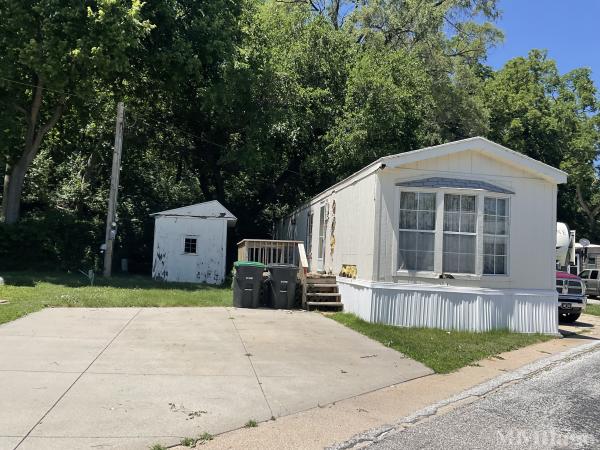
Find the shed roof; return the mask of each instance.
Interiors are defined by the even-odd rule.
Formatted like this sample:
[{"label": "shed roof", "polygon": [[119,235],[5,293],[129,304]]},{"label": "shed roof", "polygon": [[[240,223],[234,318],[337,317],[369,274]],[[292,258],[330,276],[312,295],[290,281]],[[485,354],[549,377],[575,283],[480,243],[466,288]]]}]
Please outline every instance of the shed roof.
[{"label": "shed roof", "polygon": [[236,223],[237,218],[219,202],[216,200],[200,203],[154,213],[150,216],[157,217],[161,216],[180,217],[207,218],[221,218],[226,220],[231,223]]}]

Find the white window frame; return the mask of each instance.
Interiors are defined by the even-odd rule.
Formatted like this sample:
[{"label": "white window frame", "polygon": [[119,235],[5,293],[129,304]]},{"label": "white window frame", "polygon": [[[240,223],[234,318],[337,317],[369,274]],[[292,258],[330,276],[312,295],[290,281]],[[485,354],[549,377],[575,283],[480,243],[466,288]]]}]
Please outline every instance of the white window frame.
[{"label": "white window frame", "polygon": [[[459,231],[446,231],[443,225],[443,241],[446,235],[463,236],[470,236],[474,237],[475,242],[473,255],[474,259],[473,264],[473,272],[447,272],[454,276],[454,274],[467,275],[477,275],[477,254],[478,248],[477,244],[478,232],[478,218],[479,198],[476,194],[470,193],[465,193],[457,194],[448,192],[444,192],[439,194],[444,197],[443,200],[445,204],[445,195],[454,195],[460,198],[463,196],[474,197],[475,207],[475,232],[470,232],[460,231],[460,224],[462,221],[462,217],[463,213],[459,206],[459,211],[446,211],[444,203],[444,220],[447,212],[453,213],[457,213],[459,218]],[[442,272],[443,270],[443,258],[444,250],[442,241]],[[461,254],[455,252],[450,253]]]},{"label": "white window frame", "polygon": [[[185,255],[197,255],[198,253],[198,236],[196,235],[184,235],[181,242],[182,246],[182,254]],[[185,251],[185,247],[186,239],[193,239],[197,242],[195,242],[196,251],[194,252],[187,252]]]},{"label": "white window frame", "polygon": [[[510,254],[510,237],[512,233],[512,194],[498,193],[483,190],[454,188],[433,188],[396,186],[394,208],[394,227],[393,240],[394,250],[392,254],[392,273],[399,277],[406,278],[439,278],[443,273],[443,246],[444,194],[472,195],[476,197],[477,214],[476,225],[476,251],[475,274],[449,273],[454,279],[465,280],[479,280],[483,278],[505,278],[510,276],[511,261]],[[398,269],[398,242],[400,226],[400,192],[420,192],[436,194],[436,220],[434,250],[434,271],[418,271]],[[484,197],[508,198],[508,221],[507,268],[506,274],[483,274],[483,229]]]},{"label": "white window frame", "polygon": [[306,225],[307,230],[306,233],[306,240],[305,244],[307,256],[307,258],[310,262],[312,259],[312,251],[313,229],[314,215],[310,207],[307,214]]},{"label": "white window frame", "polygon": [[508,222],[507,233],[504,237],[506,238],[506,270],[504,274],[487,274],[483,273],[483,263],[484,259],[483,250],[483,239],[486,234],[483,228],[484,205],[482,202],[482,211],[481,215],[482,219],[481,228],[481,242],[482,246],[481,253],[481,269],[482,277],[501,278],[510,276],[510,256],[511,254],[510,249],[512,225],[512,219],[511,208],[512,200],[509,195],[493,193],[484,193],[482,201],[484,203],[484,197],[500,199],[505,199],[507,203],[507,215],[506,215]]},{"label": "white window frame", "polygon": [[[397,226],[396,228],[398,232],[403,231],[417,234],[418,233],[426,233],[433,234],[434,238],[434,248],[433,252],[434,262],[434,270],[435,266],[437,236],[438,216],[438,197],[437,192],[429,190],[408,190],[402,189],[398,191],[397,198]],[[400,195],[402,191],[407,192],[424,193],[435,194],[435,224],[433,230],[407,229],[400,229]],[[430,271],[399,269],[397,270],[413,274],[416,273],[434,273]],[[398,261],[399,246],[397,241],[396,246],[396,264],[395,266],[397,269]],[[424,210],[415,210],[417,213]]]}]

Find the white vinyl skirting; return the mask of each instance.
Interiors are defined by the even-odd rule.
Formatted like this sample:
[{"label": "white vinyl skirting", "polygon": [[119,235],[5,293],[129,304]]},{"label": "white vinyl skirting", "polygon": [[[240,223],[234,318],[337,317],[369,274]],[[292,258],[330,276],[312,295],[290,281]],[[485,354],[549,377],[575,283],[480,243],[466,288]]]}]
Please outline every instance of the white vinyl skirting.
[{"label": "white vinyl skirting", "polygon": [[409,327],[439,328],[449,330],[487,331],[495,329],[507,329],[516,332],[554,334],[558,334],[558,294],[553,290],[536,290],[465,288],[435,285],[404,284],[381,282],[371,282],[338,277],[338,285],[345,312],[350,312],[370,322]]}]

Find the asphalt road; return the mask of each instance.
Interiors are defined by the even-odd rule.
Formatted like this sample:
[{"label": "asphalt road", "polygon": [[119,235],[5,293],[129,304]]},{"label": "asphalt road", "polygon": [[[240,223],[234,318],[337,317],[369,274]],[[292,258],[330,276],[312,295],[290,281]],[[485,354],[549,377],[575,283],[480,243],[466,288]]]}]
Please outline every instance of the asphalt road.
[{"label": "asphalt road", "polygon": [[600,346],[594,350],[571,360],[563,361],[554,367],[513,384],[509,384],[481,398],[452,410],[446,414],[433,416],[400,431],[396,431],[380,441],[369,446],[369,450],[400,449],[595,449],[600,448]]}]

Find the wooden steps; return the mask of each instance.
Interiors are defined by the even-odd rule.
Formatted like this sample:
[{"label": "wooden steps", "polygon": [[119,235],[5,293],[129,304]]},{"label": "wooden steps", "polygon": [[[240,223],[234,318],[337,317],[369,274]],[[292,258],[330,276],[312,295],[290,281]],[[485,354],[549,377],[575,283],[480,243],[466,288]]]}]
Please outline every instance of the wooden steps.
[{"label": "wooden steps", "polygon": [[311,273],[307,275],[306,282],[306,309],[311,310],[315,309],[322,310],[334,310],[341,311],[343,307],[335,276],[330,275],[314,274]]},{"label": "wooden steps", "polygon": [[337,308],[341,310],[343,308],[343,304],[340,302],[331,302],[311,301],[307,301],[306,303],[309,308],[312,307],[333,307]]},{"label": "wooden steps", "polygon": [[307,292],[307,297],[341,297],[341,295],[337,292]]},{"label": "wooden steps", "polygon": [[337,284],[331,283],[315,283],[311,284],[312,289],[313,288],[336,288],[337,286]]}]

